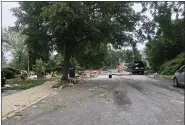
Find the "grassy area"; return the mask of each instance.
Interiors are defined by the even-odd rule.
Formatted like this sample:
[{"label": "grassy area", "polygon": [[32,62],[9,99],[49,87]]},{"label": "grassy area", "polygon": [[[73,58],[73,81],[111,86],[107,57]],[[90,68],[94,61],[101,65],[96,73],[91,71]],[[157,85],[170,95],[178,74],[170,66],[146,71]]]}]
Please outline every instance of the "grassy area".
[{"label": "grassy area", "polygon": [[41,85],[45,83],[47,81],[59,80],[60,78],[58,77],[54,77],[56,78],[45,79],[47,78],[39,79],[29,80],[15,79],[8,79],[6,82],[6,86],[9,86],[5,89],[10,90],[25,90],[36,86]]},{"label": "grassy area", "polygon": [[174,75],[158,75],[159,78],[162,79],[172,80],[173,76]]}]

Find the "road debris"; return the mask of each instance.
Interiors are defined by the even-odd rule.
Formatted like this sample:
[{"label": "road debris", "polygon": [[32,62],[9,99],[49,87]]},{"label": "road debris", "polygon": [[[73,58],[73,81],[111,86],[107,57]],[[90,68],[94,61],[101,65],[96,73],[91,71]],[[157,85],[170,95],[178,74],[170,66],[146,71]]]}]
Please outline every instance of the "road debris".
[{"label": "road debris", "polygon": [[74,85],[75,84],[71,83],[67,85],[70,87],[74,87]]},{"label": "road debris", "polygon": [[17,106],[23,106],[21,105],[14,105]]},{"label": "road debris", "polygon": [[32,107],[34,108],[38,106],[34,105]]},{"label": "road debris", "polygon": [[124,63],[122,64],[120,64],[117,69],[118,70],[118,74],[115,75],[119,76],[126,75],[131,75],[131,73],[126,71],[126,67],[127,68]]},{"label": "road debris", "polygon": [[103,73],[103,71],[101,70],[87,70],[83,71],[78,71],[76,75],[76,79],[77,83],[84,82],[86,79],[91,78],[95,78],[99,76],[99,75]]},{"label": "road debris", "polygon": [[118,89],[117,91],[116,89],[115,93],[119,93]]},{"label": "road debris", "polygon": [[20,119],[23,115],[19,112],[16,112],[14,116],[14,118]]},{"label": "road debris", "polygon": [[65,85],[62,85],[58,88],[62,90],[64,88],[68,86],[68,84],[63,84]]},{"label": "road debris", "polygon": [[96,89],[89,89],[89,91],[94,91]]},{"label": "road debris", "polygon": [[106,94],[100,94],[99,97],[102,98],[106,98]]}]

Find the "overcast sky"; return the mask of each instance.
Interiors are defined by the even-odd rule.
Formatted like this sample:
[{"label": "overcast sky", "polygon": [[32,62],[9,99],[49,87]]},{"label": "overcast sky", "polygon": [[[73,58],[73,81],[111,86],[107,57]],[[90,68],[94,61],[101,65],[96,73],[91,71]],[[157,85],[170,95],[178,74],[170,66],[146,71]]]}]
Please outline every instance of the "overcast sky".
[{"label": "overcast sky", "polygon": [[3,26],[7,27],[10,26],[14,26],[14,22],[16,21],[16,17],[14,15],[13,17],[13,12],[10,11],[10,9],[14,7],[18,7],[20,5],[16,2],[2,2],[2,26],[5,27]]},{"label": "overcast sky", "polygon": [[[13,26],[16,24],[14,24],[16,20],[16,18],[17,17],[13,16],[13,12],[9,10],[13,8],[13,7],[17,7],[19,6],[18,2],[2,2],[2,26],[5,27]],[[134,8],[135,10],[135,11],[139,12],[142,8],[139,4],[135,4]],[[141,44],[138,44],[138,48],[139,50],[143,50],[143,49],[145,45]],[[8,53],[5,55],[8,59],[9,60],[11,59],[11,55],[12,54]],[[145,14],[150,18],[152,17],[150,13],[148,12]]]}]

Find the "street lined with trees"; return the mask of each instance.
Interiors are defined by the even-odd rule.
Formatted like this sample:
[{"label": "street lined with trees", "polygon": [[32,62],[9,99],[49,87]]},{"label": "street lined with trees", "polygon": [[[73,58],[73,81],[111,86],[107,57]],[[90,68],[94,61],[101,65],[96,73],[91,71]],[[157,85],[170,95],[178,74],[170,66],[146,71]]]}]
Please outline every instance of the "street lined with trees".
[{"label": "street lined with trees", "polygon": [[[18,7],[12,8],[11,10],[16,18],[15,26],[6,28],[2,27],[2,46],[1,55],[3,67],[1,72],[2,88],[3,95],[2,98],[2,124],[31,125],[39,124],[42,125],[57,125],[61,124],[78,125],[102,125],[106,124],[113,125],[145,125],[184,125],[184,87],[180,86],[184,83],[184,77],[185,53],[185,2],[161,1],[142,2],[122,1],[20,1]],[[6,55],[11,51],[13,60],[8,63]],[[138,47],[141,44],[145,44],[144,50]],[[141,7],[140,10],[133,7],[137,5]],[[164,80],[160,78],[165,78],[171,80]],[[151,13],[151,18],[147,13]],[[174,76],[172,81],[172,75]]]},{"label": "street lined with trees", "polygon": [[[13,59],[9,64],[10,66],[20,70],[36,71],[35,67],[37,60],[42,60],[44,64],[45,69],[49,70],[57,68],[63,69],[63,78],[64,80],[68,79],[68,69],[71,65],[71,58],[75,58],[75,64],[78,69],[87,69],[116,68],[119,63],[122,62],[130,63],[134,61],[142,60],[143,55],[137,48],[137,43],[142,43],[147,40],[145,51],[144,53],[146,56],[145,60],[149,62],[152,72],[158,72],[165,75],[174,73],[184,62],[184,53],[185,48],[184,35],[184,2],[102,2],[84,2],[19,2],[20,6],[12,9],[13,13],[17,17],[16,26],[11,28],[4,28],[2,32],[2,38],[4,42],[2,53],[4,53],[11,49],[13,54]],[[139,12],[136,12],[133,8],[133,4],[141,4],[143,9]],[[150,10],[153,17],[151,21],[144,13]],[[131,49],[120,50],[122,47],[131,47]],[[52,54],[54,51],[58,53],[55,58]],[[168,64],[171,68],[166,68],[164,64]],[[5,63],[5,59],[4,54],[1,54]],[[115,49],[110,49],[109,45],[110,45]],[[171,17],[175,15],[175,19]]]}]

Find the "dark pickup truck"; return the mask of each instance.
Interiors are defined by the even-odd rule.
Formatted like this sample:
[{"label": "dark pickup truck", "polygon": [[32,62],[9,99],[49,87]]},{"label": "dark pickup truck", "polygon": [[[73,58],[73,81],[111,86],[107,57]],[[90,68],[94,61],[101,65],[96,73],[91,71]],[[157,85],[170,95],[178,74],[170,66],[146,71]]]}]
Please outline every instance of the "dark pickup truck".
[{"label": "dark pickup truck", "polygon": [[132,65],[132,74],[139,74],[144,75],[145,67],[145,65],[143,61],[135,61]]}]

